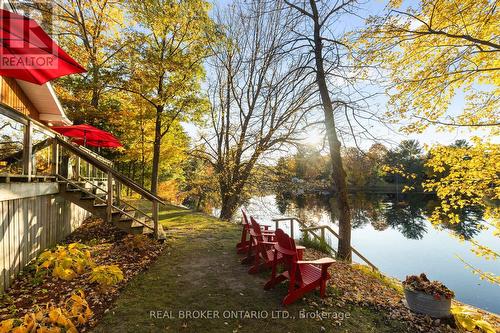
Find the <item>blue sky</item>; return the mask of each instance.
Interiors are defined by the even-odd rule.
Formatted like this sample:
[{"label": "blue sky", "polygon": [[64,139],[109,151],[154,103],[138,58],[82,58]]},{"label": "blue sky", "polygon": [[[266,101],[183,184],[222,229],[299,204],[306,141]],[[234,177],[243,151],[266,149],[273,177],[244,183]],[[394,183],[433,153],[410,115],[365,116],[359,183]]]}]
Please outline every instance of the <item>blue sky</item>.
[{"label": "blue sky", "polygon": [[[457,128],[446,131],[439,131],[434,127],[430,127],[423,133],[410,135],[401,133],[397,130],[401,125],[393,124],[390,129],[385,126],[374,124],[366,124],[375,135],[379,139],[388,146],[397,144],[400,141],[406,139],[417,139],[423,144],[449,144],[459,139],[467,139],[475,135],[481,136],[486,133],[479,131],[471,132],[464,128]],[[361,28],[364,26],[364,19],[370,15],[383,15],[388,1],[384,0],[372,0],[360,5],[359,6],[358,17],[351,15],[342,20],[337,22],[335,26],[335,33],[340,33]],[[464,101],[462,93],[458,93],[449,109],[450,113],[456,114],[460,113],[464,106]],[[322,135],[318,135],[318,130],[311,130],[311,134],[305,142],[315,145],[320,145],[322,140]],[[377,103],[380,109],[387,110],[385,98],[380,97],[373,101],[374,108]],[[231,0],[213,0],[214,7],[222,8],[232,2]],[[195,135],[197,129],[192,125],[185,126],[189,134]],[[359,143],[362,148],[367,148],[374,142],[361,140]],[[419,3],[416,1],[404,1],[404,7],[411,5],[415,7]],[[346,138],[346,146],[354,146],[353,140]],[[378,89],[374,86],[374,90]]]}]

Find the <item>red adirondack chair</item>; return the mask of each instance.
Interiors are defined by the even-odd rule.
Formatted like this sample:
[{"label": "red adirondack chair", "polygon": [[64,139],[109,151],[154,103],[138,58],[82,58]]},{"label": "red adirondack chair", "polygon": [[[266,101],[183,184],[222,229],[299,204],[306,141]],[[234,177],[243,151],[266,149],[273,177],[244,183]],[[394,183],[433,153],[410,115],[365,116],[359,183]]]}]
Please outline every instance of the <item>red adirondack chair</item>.
[{"label": "red adirondack chair", "polygon": [[[251,225],[248,219],[247,215],[243,209],[241,210],[242,214],[242,230],[240,242],[236,244],[237,252],[238,253],[247,253],[250,246],[250,233]],[[262,231],[267,237],[268,233],[270,235],[274,234],[274,231],[269,230],[269,226],[261,226]]]},{"label": "red adirondack chair", "polygon": [[[258,273],[261,268],[267,267],[271,267],[274,259],[274,250],[273,246],[275,245],[274,239],[274,235],[269,235],[266,237],[263,235],[261,227],[259,223],[257,223],[253,217],[250,217],[250,222],[251,226],[250,233],[250,244],[247,259],[241,262],[244,263],[253,261],[253,266],[247,271],[251,274]],[[280,254],[276,259],[278,262],[282,260],[282,256]]]},{"label": "red adirondack chair", "polygon": [[[291,304],[308,292],[320,287],[320,297],[324,297],[326,293],[326,284],[330,277],[328,272],[328,268],[335,260],[331,258],[323,258],[312,261],[302,261],[302,255],[298,250],[293,239],[288,236],[283,230],[277,229],[275,235],[276,242],[274,246],[275,250],[272,265],[272,275],[270,279],[263,288],[267,290],[287,279],[289,280],[289,288],[288,293],[283,300],[283,305],[287,305]],[[282,262],[286,271],[278,275],[277,272],[277,266]]]},{"label": "red adirondack chair", "polygon": [[[256,222],[254,218],[250,216],[251,228],[250,232],[251,238],[249,253],[253,253],[253,266],[247,271],[251,274],[258,273],[263,268],[271,268],[276,258],[277,265],[282,261],[283,257],[281,253],[276,253],[274,247],[276,243],[275,236],[263,233],[260,224]],[[299,251],[300,259],[304,247],[298,246],[296,251]]]}]

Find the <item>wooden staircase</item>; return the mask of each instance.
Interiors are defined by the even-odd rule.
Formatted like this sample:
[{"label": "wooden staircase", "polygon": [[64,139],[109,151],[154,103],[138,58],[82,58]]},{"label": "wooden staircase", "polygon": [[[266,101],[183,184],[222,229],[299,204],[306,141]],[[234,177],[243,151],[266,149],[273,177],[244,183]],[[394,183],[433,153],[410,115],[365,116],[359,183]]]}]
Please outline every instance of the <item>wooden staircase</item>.
[{"label": "wooden staircase", "polygon": [[[87,163],[87,170],[91,167],[104,175],[103,179],[97,180],[87,177],[83,177],[78,174],[70,179],[59,170],[60,160],[57,155],[53,158],[57,161],[54,172],[59,184],[59,194],[67,200],[86,210],[95,216],[99,217],[112,224],[123,231],[133,234],[151,234],[157,239],[165,239],[165,233],[158,220],[159,204],[165,205],[162,199],[152,193],[117,171],[113,168],[111,163],[100,156],[84,148],[67,141],[58,135],[54,139],[56,153],[62,152],[66,155],[72,155],[78,159],[78,165],[82,161]],[[120,196],[124,188],[133,193],[143,201],[151,203],[151,209],[142,209],[125,200]]]},{"label": "wooden staircase", "polygon": [[[93,215],[104,219],[108,219],[108,201],[107,194],[102,188],[87,181],[81,181],[79,182],[66,180],[59,180],[59,194],[67,200],[90,212]],[[135,207],[126,203],[122,200],[115,198],[112,203],[111,216],[111,223],[121,230],[131,234],[154,234],[154,222],[148,214]],[[160,225],[158,239],[165,239],[165,233]],[[116,194],[116,186],[114,188]]]},{"label": "wooden staircase", "polygon": [[[3,156],[1,162],[14,166],[16,170],[22,170],[21,174],[0,176],[0,182],[20,181],[25,182],[46,181],[59,183],[60,195],[64,197],[69,201],[125,231],[132,233],[152,234],[158,239],[164,238],[164,232],[158,221],[159,205],[166,205],[161,198],[114,169],[112,162],[86,148],[69,141],[43,124],[6,106],[2,105],[0,109],[0,114],[24,127],[24,132],[22,149],[15,150],[10,156]],[[43,175],[39,175],[37,169],[37,161],[43,161]],[[33,143],[33,133],[35,129],[40,135],[41,141]],[[141,198],[127,201],[120,196],[127,193],[127,198]]]}]

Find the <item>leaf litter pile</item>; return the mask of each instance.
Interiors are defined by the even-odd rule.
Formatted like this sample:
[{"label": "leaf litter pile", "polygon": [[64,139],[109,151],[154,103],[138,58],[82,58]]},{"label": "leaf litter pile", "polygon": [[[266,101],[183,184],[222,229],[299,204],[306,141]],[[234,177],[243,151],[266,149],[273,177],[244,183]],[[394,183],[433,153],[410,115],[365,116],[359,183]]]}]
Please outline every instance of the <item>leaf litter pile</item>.
[{"label": "leaf litter pile", "polygon": [[[399,280],[387,277],[377,272],[373,272],[370,268],[366,266],[336,261],[329,269],[330,276],[329,285],[332,289],[326,298],[321,300],[319,304],[315,302],[309,301],[309,307],[324,310],[330,307],[342,308],[346,305],[351,304],[373,309],[381,312],[387,319],[396,320],[406,323],[411,331],[422,332],[464,332],[458,328],[453,318],[434,319],[429,316],[414,313],[407,308],[404,302],[404,296],[402,286]],[[479,315],[485,319],[500,333],[500,317],[479,309],[474,309]],[[313,249],[306,249],[304,257],[311,260],[325,257],[325,254]],[[457,305],[462,305],[457,301],[452,301]],[[474,332],[483,332],[480,330],[470,330]]]},{"label": "leaf litter pile", "polygon": [[64,240],[63,244],[79,243],[86,245],[94,264],[99,267],[105,265],[114,268],[119,268],[123,274],[123,279],[112,285],[102,285],[95,282],[95,278],[88,272],[76,276],[70,280],[58,279],[51,274],[37,275],[35,263],[28,265],[16,279],[7,292],[0,296],[0,322],[7,319],[24,317],[27,313],[34,313],[40,308],[44,308],[48,303],[58,306],[64,305],[73,294],[82,291],[88,304],[92,310],[93,315],[83,328],[79,328],[82,332],[95,325],[101,316],[108,311],[119,294],[120,289],[134,276],[149,267],[161,253],[165,245],[143,235],[130,235],[97,218],[89,218],[77,229]]}]

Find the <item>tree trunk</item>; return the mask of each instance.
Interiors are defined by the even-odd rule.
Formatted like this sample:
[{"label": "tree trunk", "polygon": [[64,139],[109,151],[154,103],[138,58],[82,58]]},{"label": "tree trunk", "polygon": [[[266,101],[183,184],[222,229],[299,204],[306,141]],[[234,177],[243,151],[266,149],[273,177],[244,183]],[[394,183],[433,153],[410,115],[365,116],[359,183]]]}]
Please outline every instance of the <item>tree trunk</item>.
[{"label": "tree trunk", "polygon": [[99,107],[100,97],[100,90],[98,86],[100,78],[99,75],[99,70],[97,66],[96,67],[97,60],[96,62],[95,57],[92,57],[91,64],[92,62],[92,88],[91,105],[96,109],[100,108]]},{"label": "tree trunk", "polygon": [[222,201],[221,210],[219,218],[226,221],[230,221],[234,215],[238,207],[239,201],[239,196],[238,198],[233,195],[232,196],[228,196],[224,199]]},{"label": "tree trunk", "polygon": [[196,206],[196,211],[201,211],[201,207],[203,198],[203,193],[200,191],[198,194],[198,198]]},{"label": "tree trunk", "polygon": [[136,165],[135,161],[131,163],[131,171],[132,169],[130,177],[133,181],[135,181],[136,175]]},{"label": "tree trunk", "polygon": [[142,167],[141,174],[141,186],[144,187],[145,185],[145,142],[144,127],[141,126],[141,163]]},{"label": "tree trunk", "polygon": [[343,166],[340,152],[341,144],[337,135],[332,103],[328,89],[323,61],[321,31],[318,11],[314,0],[310,0],[310,3],[314,19],[314,46],[316,69],[316,78],[322,102],[324,113],[324,119],[328,138],[330,154],[333,169],[332,171],[333,187],[336,191],[336,198],[339,209],[339,236],[340,236],[337,255],[339,259],[351,262],[351,215],[347,193],[346,176]]},{"label": "tree trunk", "polygon": [[234,215],[239,205],[240,201],[241,192],[242,188],[234,189],[234,186],[225,184],[220,186],[221,190],[221,209],[220,213],[219,218],[226,221],[230,221]]},{"label": "tree trunk", "polygon": [[153,151],[153,160],[151,182],[151,193],[157,194],[158,189],[159,175],[160,152],[161,150],[161,142],[162,118],[163,106],[157,106],[156,111],[155,133],[155,137]]},{"label": "tree trunk", "polygon": [[[130,160],[128,163],[128,177],[132,179],[132,175],[131,177],[132,171],[132,163]],[[131,188],[127,186],[127,196],[131,196]]]}]

